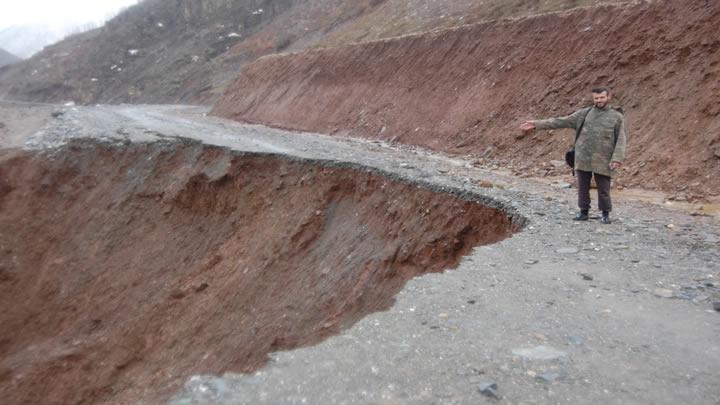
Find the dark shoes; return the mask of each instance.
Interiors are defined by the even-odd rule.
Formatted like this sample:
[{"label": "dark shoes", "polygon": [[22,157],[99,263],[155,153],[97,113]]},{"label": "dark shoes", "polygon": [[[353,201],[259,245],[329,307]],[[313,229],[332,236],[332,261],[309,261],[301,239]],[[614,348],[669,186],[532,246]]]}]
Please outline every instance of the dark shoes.
[{"label": "dark shoes", "polygon": [[581,212],[577,214],[576,215],[574,218],[575,221],[587,221],[589,218],[589,216],[587,212]]},{"label": "dark shoes", "polygon": [[[575,221],[586,221],[590,218],[588,212],[582,211],[581,211],[572,219]],[[612,222],[609,216],[609,212],[607,213],[603,212],[602,217],[601,215],[600,222],[603,224],[611,224]]]}]

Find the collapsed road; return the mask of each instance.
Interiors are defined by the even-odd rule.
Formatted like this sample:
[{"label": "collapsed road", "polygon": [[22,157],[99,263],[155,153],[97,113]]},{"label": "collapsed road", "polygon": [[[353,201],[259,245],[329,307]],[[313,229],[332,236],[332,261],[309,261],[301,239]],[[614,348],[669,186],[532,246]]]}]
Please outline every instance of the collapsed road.
[{"label": "collapsed road", "polygon": [[[144,224],[169,218],[182,222],[186,213],[203,208],[204,229],[181,228],[224,243],[224,238],[241,239],[222,219],[233,213],[232,191],[246,175],[279,171],[301,186],[305,175],[337,177],[341,182],[324,186],[333,193],[362,175],[325,171],[351,169],[400,183],[393,197],[421,198],[401,185],[414,185],[437,194],[471,197],[515,225],[512,236],[505,225],[499,238],[477,237],[452,249],[464,255],[437,262],[452,270],[415,277],[397,289],[390,288],[395,300],[367,308],[360,318],[320,325],[323,340],[268,341],[269,362],[197,370],[177,384],[168,383],[159,398],[156,387],[128,378],[113,380],[131,373],[151,382],[173,380],[173,357],[180,365],[194,345],[209,358],[228,354],[215,352],[213,330],[196,332],[209,338],[184,346],[174,330],[185,328],[182,317],[168,309],[159,336],[133,336],[122,355],[108,354],[110,372],[96,371],[106,381],[81,397],[67,397],[76,402],[141,402],[168,399],[173,403],[474,403],[499,400],[514,403],[715,403],[720,395],[720,315],[712,306],[720,297],[720,225],[716,216],[697,216],[645,203],[619,200],[613,225],[570,222],[575,205],[573,191],[511,176],[498,168],[478,167],[463,159],[385,143],[292,132],[207,117],[205,108],[177,106],[66,107],[59,117],[26,141],[26,152],[4,152],[3,165],[21,153],[37,153],[40,158],[67,160],[67,173],[51,175],[33,191],[40,199],[69,177],[81,179],[56,192],[67,193],[94,187],[105,166],[116,164],[129,180],[144,166],[133,163],[154,156],[182,176],[189,165],[202,166],[206,177],[193,177],[190,186],[175,190],[172,210],[139,207],[155,216],[133,218],[138,228],[127,237],[136,237],[149,229],[156,250],[175,237],[171,228],[158,232]],[[8,339],[1,344],[0,389],[3,397],[26,403],[34,397],[21,393],[25,380],[74,369],[73,363],[90,366],[74,348],[84,345],[81,338],[55,347],[44,341],[26,349]],[[332,274],[334,268],[320,268],[324,257],[351,255],[355,241],[342,240],[354,230],[335,230],[319,244],[326,251],[313,251],[321,278]],[[165,368],[149,369],[133,347],[154,348],[162,345],[185,348],[169,352]],[[404,224],[415,220],[399,209],[406,205],[417,211],[436,207],[451,217],[471,216],[469,208],[439,201],[432,207],[410,201],[397,207]],[[189,294],[212,293],[216,284],[193,278],[191,283],[173,285],[168,300],[185,300]],[[213,166],[213,156],[227,163],[238,157],[274,156],[293,164],[242,161],[238,170],[226,172]],[[410,236],[388,225],[387,232],[402,236],[410,246],[454,221],[431,222]],[[199,317],[239,322],[221,299],[216,306],[198,306]],[[332,212],[345,217],[362,216],[355,225],[359,229],[373,221],[372,212],[337,203]],[[27,248],[22,245],[5,252],[0,289],[14,283],[13,253]],[[36,375],[21,372],[26,359],[54,358],[49,368]],[[88,314],[87,334],[101,340],[108,325]],[[73,393],[94,381],[88,376],[56,389]],[[269,218],[258,226],[289,222],[264,206],[260,214]],[[2,170],[5,183],[34,167],[19,166]],[[278,187],[277,179],[264,173],[252,188]],[[53,274],[73,259],[55,257],[44,271]],[[4,205],[21,185],[3,186],[0,203]],[[89,256],[104,252],[108,246],[77,246]],[[161,202],[171,193],[145,193],[141,199]],[[153,320],[159,315],[133,312],[138,308],[114,308]],[[64,325],[87,309],[69,308]],[[146,280],[145,295],[164,287]],[[388,201],[371,199],[379,216]],[[371,253],[388,241],[358,247]],[[166,179],[148,174],[147,179],[172,183],[172,170]],[[264,264],[276,259],[257,247]],[[84,163],[104,154],[111,159],[94,164]],[[203,269],[217,265],[225,256],[202,264]],[[384,181],[368,178],[365,183],[383,187]],[[222,188],[222,198],[203,198]],[[287,308],[290,318],[307,315]],[[311,197],[290,194],[301,203]],[[36,294],[64,294],[60,291],[40,291]],[[429,261],[425,271],[439,271]],[[145,153],[156,144],[161,152]],[[405,255],[400,248],[389,259]],[[44,177],[39,168],[32,179]],[[213,234],[214,225],[226,233]],[[47,218],[63,217],[60,210]],[[232,296],[232,286],[221,291]],[[307,166],[322,163],[323,170]],[[3,230],[3,242],[12,236]],[[411,277],[425,272],[412,269]],[[167,267],[158,277],[174,271]],[[131,247],[122,256],[134,255]],[[457,235],[468,234],[461,226]]]}]

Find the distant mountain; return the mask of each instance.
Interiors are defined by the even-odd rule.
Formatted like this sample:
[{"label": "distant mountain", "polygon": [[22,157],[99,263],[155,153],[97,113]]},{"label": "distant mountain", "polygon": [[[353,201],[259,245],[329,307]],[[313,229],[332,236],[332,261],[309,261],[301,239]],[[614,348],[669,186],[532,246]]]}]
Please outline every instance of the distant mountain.
[{"label": "distant mountain", "polygon": [[21,59],[14,55],[8,52],[1,48],[0,49],[0,67],[4,66],[20,61]]},{"label": "distant mountain", "polygon": [[32,25],[14,26],[0,30],[0,47],[24,59],[28,58],[50,44],[56,43],[71,34],[89,30],[96,27],[91,23],[85,23],[69,22],[67,23],[44,24]]}]

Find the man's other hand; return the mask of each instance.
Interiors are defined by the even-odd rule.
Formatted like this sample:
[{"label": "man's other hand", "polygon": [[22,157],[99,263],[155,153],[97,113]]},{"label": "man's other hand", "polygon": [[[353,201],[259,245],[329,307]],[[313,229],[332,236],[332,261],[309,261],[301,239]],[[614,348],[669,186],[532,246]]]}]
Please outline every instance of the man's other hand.
[{"label": "man's other hand", "polygon": [[535,129],[535,124],[531,121],[527,121],[522,124],[521,124],[520,128],[521,130],[526,132]]},{"label": "man's other hand", "polygon": [[614,170],[613,171],[621,167],[622,164],[620,162],[612,161],[609,166],[610,170]]}]

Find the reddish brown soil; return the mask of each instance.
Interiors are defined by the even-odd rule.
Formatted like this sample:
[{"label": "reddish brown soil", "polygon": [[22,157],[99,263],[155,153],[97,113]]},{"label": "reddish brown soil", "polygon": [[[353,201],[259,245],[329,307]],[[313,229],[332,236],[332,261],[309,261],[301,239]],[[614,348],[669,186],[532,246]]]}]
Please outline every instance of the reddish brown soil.
[{"label": "reddish brown soil", "polygon": [[720,140],[720,37],[716,31],[720,16],[720,2],[669,0],[623,6],[606,6],[501,22],[485,23],[442,32],[308,52],[265,57],[244,68],[239,78],[213,109],[214,115],[288,128],[387,139],[452,152],[493,158],[530,173],[553,160],[561,159],[574,134],[569,130],[554,136],[543,133],[522,137],[517,128],[524,119],[563,115],[589,103],[589,89],[595,85],[610,85],[616,92],[616,103],[625,108],[630,140],[626,165],[619,176],[619,184],[687,193],[693,198],[720,194]]},{"label": "reddish brown soil", "polygon": [[453,267],[473,246],[500,241],[516,229],[505,213],[450,194],[440,194],[369,171],[262,155],[244,155],[191,143],[118,146],[78,142],[51,153],[0,152],[0,377],[0,397],[3,403],[134,403],[141,399],[153,403],[167,397],[193,373],[250,372],[265,363],[267,353],[314,343],[350,325],[370,312],[386,309],[405,282],[413,276]]}]

